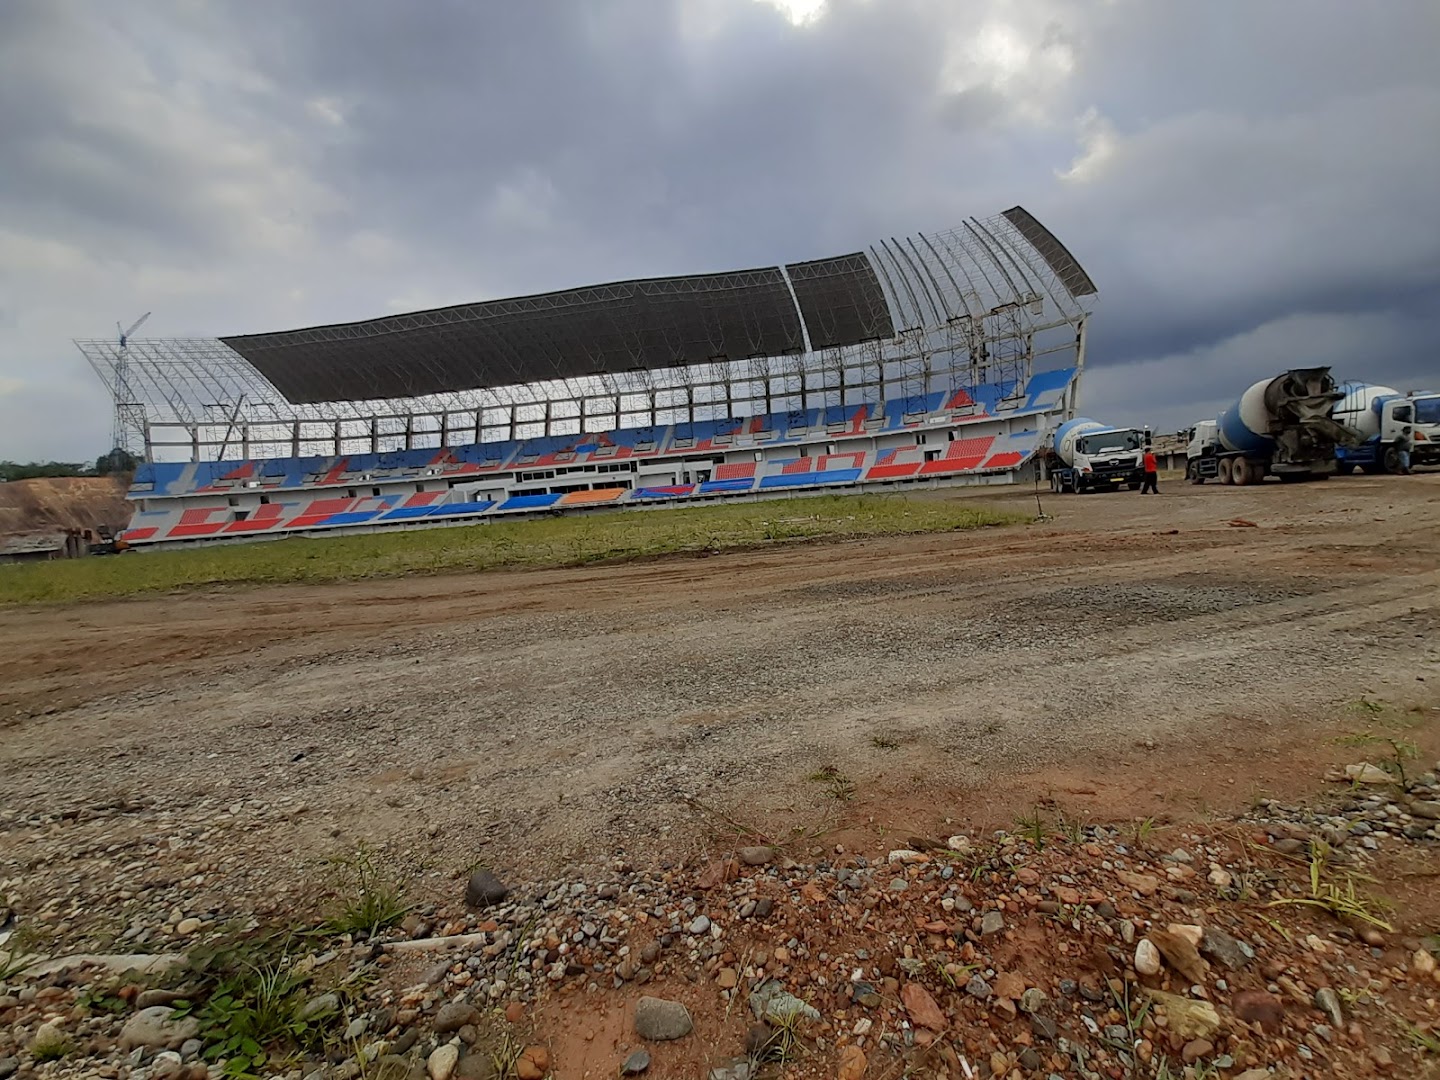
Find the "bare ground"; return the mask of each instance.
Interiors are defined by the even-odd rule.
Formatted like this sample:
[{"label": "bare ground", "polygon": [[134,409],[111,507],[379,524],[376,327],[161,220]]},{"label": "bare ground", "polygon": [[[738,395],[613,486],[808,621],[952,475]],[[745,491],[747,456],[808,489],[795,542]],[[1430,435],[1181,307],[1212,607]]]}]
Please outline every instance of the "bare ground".
[{"label": "bare ground", "polygon": [[[1324,763],[1348,755],[1326,740],[1357,726],[1356,700],[1385,700],[1432,719],[1440,702],[1440,475],[1242,489],[1170,485],[1163,496],[1044,497],[1049,520],[1029,527],[562,570],[211,592],[0,613],[0,883],[28,878],[28,893],[54,888],[72,898],[74,931],[107,905],[107,872],[144,852],[158,821],[192,823],[194,907],[230,911],[276,897],[275,881],[300,881],[321,859],[365,842],[405,856],[446,883],[480,860],[519,876],[610,858],[679,859],[728,827],[800,844],[824,830],[879,843],[887,830],[1008,822],[1038,799],[1053,799],[1092,819],[1193,816],[1315,786]],[[1434,719],[1413,734],[1434,761]],[[1033,508],[1032,494],[983,498]],[[809,779],[827,765],[838,780]]]}]

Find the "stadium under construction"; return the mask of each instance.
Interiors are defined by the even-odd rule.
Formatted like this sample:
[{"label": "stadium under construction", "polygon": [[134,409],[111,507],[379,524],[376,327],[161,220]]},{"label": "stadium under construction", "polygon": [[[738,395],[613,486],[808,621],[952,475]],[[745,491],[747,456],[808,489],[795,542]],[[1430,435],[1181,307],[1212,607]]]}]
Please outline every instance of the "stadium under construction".
[{"label": "stadium under construction", "polygon": [[133,546],[482,521],[515,515],[685,504],[703,500],[960,483],[1011,483],[1031,475],[1043,433],[1074,414],[1095,285],[1066,248],[1022,207],[947,231],[890,239],[842,256],[737,271],[627,281],[290,331],[201,339],[80,340],[76,343],[114,397],[118,446],[144,455],[129,494],[137,510],[124,538]]}]

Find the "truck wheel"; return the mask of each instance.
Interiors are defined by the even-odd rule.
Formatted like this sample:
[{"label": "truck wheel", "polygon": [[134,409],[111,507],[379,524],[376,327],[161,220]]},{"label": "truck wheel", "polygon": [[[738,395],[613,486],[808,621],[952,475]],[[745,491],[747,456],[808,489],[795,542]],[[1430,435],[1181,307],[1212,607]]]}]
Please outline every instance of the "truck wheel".
[{"label": "truck wheel", "polygon": [[1200,474],[1197,462],[1192,461],[1187,464],[1187,471],[1186,476],[1189,482],[1194,485],[1201,485],[1205,482],[1205,478]]},{"label": "truck wheel", "polygon": [[1385,472],[1397,475],[1400,471],[1400,456],[1398,451],[1394,446],[1386,448],[1383,458],[1383,467]]},{"label": "truck wheel", "polygon": [[1242,458],[1236,458],[1232,466],[1232,479],[1235,486],[1245,486],[1252,482],[1252,470],[1246,460]]},{"label": "truck wheel", "polygon": [[1234,482],[1232,470],[1237,459],[1223,458],[1218,462],[1218,476],[1219,482],[1223,485],[1229,485]]},{"label": "truck wheel", "polygon": [[1354,473],[1357,467],[1354,463],[1344,462],[1338,462],[1336,468],[1336,475],[1350,475]]},{"label": "truck wheel", "polygon": [[1071,493],[1077,495],[1081,495],[1083,490],[1079,472],[1072,473],[1071,486]]}]

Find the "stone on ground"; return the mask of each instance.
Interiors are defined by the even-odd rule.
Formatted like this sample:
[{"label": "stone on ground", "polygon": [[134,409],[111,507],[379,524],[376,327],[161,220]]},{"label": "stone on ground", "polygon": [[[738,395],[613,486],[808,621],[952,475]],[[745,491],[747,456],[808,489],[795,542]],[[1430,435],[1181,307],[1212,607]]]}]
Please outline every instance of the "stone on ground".
[{"label": "stone on ground", "polygon": [[693,1022],[688,1011],[682,1003],[648,996],[641,999],[636,1003],[634,1025],[637,1036],[652,1041],[668,1041],[684,1037],[693,1030]]}]

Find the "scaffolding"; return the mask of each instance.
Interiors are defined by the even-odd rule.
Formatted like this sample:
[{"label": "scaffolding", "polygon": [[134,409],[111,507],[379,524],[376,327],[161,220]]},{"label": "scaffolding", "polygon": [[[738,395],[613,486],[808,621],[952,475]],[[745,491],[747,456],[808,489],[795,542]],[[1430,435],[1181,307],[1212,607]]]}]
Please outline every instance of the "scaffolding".
[{"label": "scaffolding", "polygon": [[999,383],[1021,389],[1034,371],[1084,366],[1085,327],[1096,287],[1061,243],[1021,207],[983,221],[972,218],[956,229],[882,241],[851,255],[747,271],[620,283],[283,333],[230,338],[79,340],[75,343],[113,396],[117,444],[150,460],[245,459],[374,452],[573,434],[912,399],[940,390]]}]

